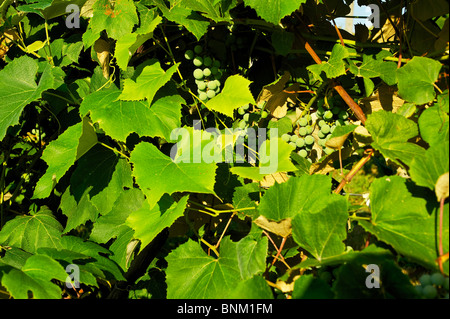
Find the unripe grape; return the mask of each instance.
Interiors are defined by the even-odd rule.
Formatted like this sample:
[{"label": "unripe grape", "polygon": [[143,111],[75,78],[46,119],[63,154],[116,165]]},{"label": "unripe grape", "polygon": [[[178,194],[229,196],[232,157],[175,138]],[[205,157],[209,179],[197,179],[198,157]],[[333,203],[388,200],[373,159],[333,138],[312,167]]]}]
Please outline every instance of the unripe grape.
[{"label": "unripe grape", "polygon": [[324,147],[325,147],[326,139],[322,138],[321,137],[318,141],[319,146]]},{"label": "unripe grape", "polygon": [[240,129],[244,129],[246,127],[246,123],[243,119],[241,122],[240,120],[239,127]]},{"label": "unripe grape", "polygon": [[320,129],[318,132],[318,136],[320,139],[324,139],[326,137],[326,133],[325,135]]},{"label": "unripe grape", "polygon": [[290,141],[295,143],[299,138],[298,136],[294,134],[294,136],[293,134],[290,138]]},{"label": "unripe grape", "polygon": [[207,87],[209,88],[207,89],[214,90],[217,88],[217,83],[216,85],[215,81],[209,81]]},{"label": "unripe grape", "polygon": [[287,143],[295,149],[296,147],[296,143],[292,142]]},{"label": "unripe grape", "polygon": [[330,111],[328,110],[324,112],[323,118],[326,120],[331,120],[333,117],[333,113]]},{"label": "unripe grape", "polygon": [[340,119],[338,119],[337,121],[336,119],[335,125],[338,126],[345,126],[345,124],[344,120]]},{"label": "unripe grape", "polygon": [[198,80],[199,80],[203,79],[204,75],[203,76],[203,72],[202,70],[198,68],[199,69],[195,69],[193,73],[194,78]]},{"label": "unripe grape", "polygon": [[281,137],[283,141],[288,142],[290,141],[290,135],[286,133],[281,136]]},{"label": "unripe grape", "polygon": [[199,95],[200,100],[205,101],[208,99],[207,93],[203,92],[202,91]]},{"label": "unripe grape", "polygon": [[203,65],[203,61],[202,57],[198,56],[194,58],[193,63],[195,66],[199,67]]},{"label": "unripe grape", "polygon": [[221,82],[217,79],[213,81],[216,83],[217,87],[220,87],[221,86]]},{"label": "unripe grape", "polygon": [[306,158],[308,154],[306,150],[303,149],[298,152],[298,153],[301,157]]},{"label": "unripe grape", "polygon": [[249,117],[250,115],[251,114],[247,113],[245,115],[244,113],[243,120],[247,122],[249,121]]},{"label": "unripe grape", "polygon": [[309,135],[308,134],[305,138],[305,142],[307,145],[311,145],[314,144],[314,140],[313,136]]},{"label": "unripe grape", "polygon": [[305,146],[305,140],[302,138],[298,138],[296,141],[296,143],[297,147],[301,148],[301,147]]},{"label": "unripe grape", "polygon": [[423,287],[422,293],[426,298],[431,299],[435,298],[437,295],[437,289],[433,286],[431,285],[427,285]]},{"label": "unripe grape", "polygon": [[336,125],[332,125],[330,128],[330,133],[333,133],[336,127]]},{"label": "unripe grape", "polygon": [[305,117],[308,122],[308,123],[312,121],[312,118],[310,114],[306,114]]},{"label": "unripe grape", "polygon": [[445,280],[444,276],[440,273],[433,273],[431,276],[430,281],[431,279],[431,283],[437,286],[441,286],[443,285]]},{"label": "unripe grape", "polygon": [[205,66],[210,67],[212,64],[212,60],[209,56],[204,58],[203,62]]},{"label": "unripe grape", "polygon": [[213,66],[211,69],[211,73],[214,75],[216,75],[220,72],[219,71],[218,67]]},{"label": "unripe grape", "polygon": [[300,127],[299,130],[299,135],[303,136],[307,135],[307,131],[305,127]]},{"label": "unripe grape", "polygon": [[216,60],[214,60],[212,64],[212,66],[218,68],[216,69],[220,68],[221,64],[220,61]]},{"label": "unripe grape", "polygon": [[313,130],[313,127],[309,125],[308,125],[304,128],[306,128],[307,134],[312,134]]},{"label": "unripe grape", "polygon": [[207,93],[207,97],[211,99],[216,96],[216,94],[214,90],[208,90]]},{"label": "unripe grape", "polygon": [[238,114],[240,115],[244,115],[245,113],[245,111],[241,106],[238,110]]},{"label": "unripe grape", "polygon": [[247,105],[243,105],[242,107],[244,110],[248,110],[250,106],[249,104],[245,104]]},{"label": "unripe grape", "polygon": [[184,55],[185,59],[190,60],[192,60],[194,57],[194,52],[191,50],[187,50]]},{"label": "unripe grape", "polygon": [[334,151],[334,150],[328,147],[327,146],[324,150],[327,155],[329,155],[333,153]]},{"label": "unripe grape", "polygon": [[203,50],[202,46],[201,45],[197,45],[194,47],[194,51],[196,54],[200,54]]},{"label": "unripe grape", "polygon": [[316,114],[318,117],[322,117],[323,116],[325,111],[323,107],[319,106],[317,109]]},{"label": "unripe grape", "polygon": [[205,68],[203,71],[203,73],[205,77],[209,77],[211,74],[211,70],[209,68]]},{"label": "unripe grape", "polygon": [[331,108],[331,112],[334,114],[339,114],[341,110],[339,107],[335,106]]},{"label": "unripe grape", "polygon": [[343,110],[341,111],[340,111],[338,115],[340,119],[347,120],[349,116],[347,112]]},{"label": "unripe grape", "polygon": [[268,114],[268,112],[263,110],[261,113],[261,117],[262,119],[267,118]]},{"label": "unripe grape", "polygon": [[301,118],[297,121],[299,125],[303,127],[307,126],[308,122],[306,118],[303,117]]},{"label": "unripe grape", "polygon": [[199,90],[203,91],[205,90],[207,86],[205,82],[202,81],[197,84]]},{"label": "unripe grape", "polygon": [[448,292],[449,288],[449,279],[450,278],[446,277],[443,284],[444,290],[445,288]]},{"label": "unripe grape", "polygon": [[323,125],[321,128],[321,132],[325,134],[328,134],[330,131],[330,126],[326,124],[327,125]]},{"label": "unripe grape", "polygon": [[422,286],[430,285],[432,284],[431,281],[431,276],[428,274],[424,274],[419,278],[419,282],[420,282]]},{"label": "unripe grape", "polygon": [[321,127],[327,123],[323,120],[320,120],[318,123],[319,127]]}]

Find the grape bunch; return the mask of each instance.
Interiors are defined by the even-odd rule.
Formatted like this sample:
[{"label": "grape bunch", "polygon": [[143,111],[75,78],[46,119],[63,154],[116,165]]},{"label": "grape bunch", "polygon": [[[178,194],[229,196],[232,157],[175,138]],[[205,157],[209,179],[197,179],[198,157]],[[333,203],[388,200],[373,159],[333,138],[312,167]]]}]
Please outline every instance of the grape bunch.
[{"label": "grape bunch", "polygon": [[[253,110],[250,105],[251,104],[247,104],[238,108],[237,112],[241,118],[242,119],[238,119],[238,127],[241,129],[245,129],[247,126],[251,126],[253,122],[256,122],[260,120],[260,119],[264,119],[268,117],[268,112],[264,110],[256,110],[258,109]],[[257,106],[254,107],[257,108]]]},{"label": "grape bunch", "polygon": [[440,298],[449,299],[449,278],[444,276],[440,273],[435,273],[431,274],[423,274],[419,279],[420,284],[415,286],[417,293],[422,297],[426,299],[431,299]]},{"label": "grape bunch", "polygon": [[202,45],[196,45],[193,50],[188,49],[185,53],[185,58],[193,63],[195,69],[193,73],[194,78],[197,85],[197,93],[200,100],[206,102],[216,96],[220,91],[221,84],[220,80],[222,76],[221,62],[204,53]]}]

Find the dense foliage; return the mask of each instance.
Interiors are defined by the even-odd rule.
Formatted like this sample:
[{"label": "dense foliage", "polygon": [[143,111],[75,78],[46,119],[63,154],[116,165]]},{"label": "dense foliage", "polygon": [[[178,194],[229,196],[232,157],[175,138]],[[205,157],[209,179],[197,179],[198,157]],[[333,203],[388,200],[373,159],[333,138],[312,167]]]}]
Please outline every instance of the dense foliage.
[{"label": "dense foliage", "polygon": [[0,267],[0,297],[5,298],[254,298],[258,299],[347,298],[448,298],[449,204],[449,127],[448,58],[449,4],[447,0],[357,0],[358,5],[377,5],[379,27],[356,25],[354,35],[336,27],[335,19],[349,14],[352,0],[98,0],[26,0],[22,1],[0,0]]}]

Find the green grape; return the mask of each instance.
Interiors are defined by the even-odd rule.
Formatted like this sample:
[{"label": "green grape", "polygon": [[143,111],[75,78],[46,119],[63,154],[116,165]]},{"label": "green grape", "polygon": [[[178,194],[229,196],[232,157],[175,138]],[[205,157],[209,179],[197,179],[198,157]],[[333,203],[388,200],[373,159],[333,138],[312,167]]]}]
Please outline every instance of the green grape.
[{"label": "green grape", "polygon": [[246,123],[243,119],[241,122],[240,120],[239,127],[240,129],[244,129],[246,127]]},{"label": "green grape", "polygon": [[331,112],[336,115],[340,113],[341,109],[339,107],[335,106],[331,108]]},{"label": "green grape", "polygon": [[308,135],[307,134],[307,131],[305,127],[300,127],[299,130],[299,135],[304,136]]},{"label": "green grape", "polygon": [[184,57],[186,58],[184,59],[191,60],[194,58],[194,52],[191,50],[187,50],[185,53]]},{"label": "green grape", "polygon": [[304,158],[306,158],[308,154],[306,150],[304,149],[303,149],[299,151],[298,154],[299,155]]},{"label": "green grape", "polygon": [[267,118],[268,114],[268,112],[263,110],[261,113],[261,118],[263,119]]},{"label": "green grape", "polygon": [[203,71],[203,73],[205,77],[209,77],[211,74],[211,70],[209,68],[205,68]]},{"label": "green grape", "polygon": [[214,90],[208,90],[207,93],[207,97],[211,99],[216,96],[216,94]]},{"label": "green grape", "polygon": [[245,115],[244,113],[243,120],[247,122],[249,121],[249,117],[250,115],[251,114],[247,113]]},{"label": "green grape", "polygon": [[443,284],[444,289],[448,291],[449,289],[449,277],[446,277]]},{"label": "green grape", "polygon": [[287,143],[295,149],[297,147],[296,144],[297,143],[291,142]]},{"label": "green grape", "polygon": [[203,61],[204,65],[208,67],[210,67],[212,64],[213,63],[211,58],[208,56],[209,57],[205,57]]},{"label": "green grape", "polygon": [[217,96],[218,93],[220,93],[220,88],[218,87],[214,90]]},{"label": "green grape", "polygon": [[205,101],[208,99],[207,93],[203,92],[202,91],[199,95],[200,100]]},{"label": "green grape", "polygon": [[242,107],[244,110],[248,110],[250,106],[249,104],[245,104],[247,105],[243,105]]},{"label": "green grape", "polygon": [[318,132],[318,136],[320,139],[324,139],[326,137],[326,133],[325,135],[320,129]]},{"label": "green grape", "polygon": [[423,292],[423,287],[421,285],[417,285],[415,286],[414,287],[414,288],[416,292],[419,296],[421,296]]},{"label": "green grape", "polygon": [[294,136],[293,134],[290,138],[290,141],[295,143],[299,138],[298,136],[294,134]]},{"label": "green grape", "polygon": [[194,47],[194,51],[196,54],[200,54],[203,50],[202,46],[201,45],[197,45]]},{"label": "green grape", "polygon": [[245,114],[245,110],[241,107],[239,108],[238,109],[238,114],[240,115],[244,115]]},{"label": "green grape", "polygon": [[281,136],[281,137],[283,141],[288,142],[290,141],[290,135],[286,133]]},{"label": "green grape", "polygon": [[213,90],[215,90],[217,87],[217,85],[215,81],[209,81],[207,85],[208,89]]},{"label": "green grape", "polygon": [[211,66],[211,72],[213,75],[217,75],[219,72],[219,71],[218,67],[213,66],[212,68]]},{"label": "green grape", "polygon": [[311,145],[314,144],[314,140],[313,136],[309,135],[308,134],[305,138],[305,142],[307,145]]},{"label": "green grape", "polygon": [[334,151],[334,150],[328,147],[327,146],[324,150],[327,155],[329,155],[333,153]]},{"label": "green grape", "polygon": [[316,114],[319,118],[323,116],[325,111],[323,107],[319,106],[317,109]]},{"label": "green grape", "polygon": [[327,123],[323,120],[320,120],[318,123],[319,127],[321,127]]},{"label": "green grape", "polygon": [[220,68],[221,64],[219,60],[214,60],[212,66],[218,68]]},{"label": "green grape", "polygon": [[347,112],[343,110],[341,111],[340,111],[338,115],[340,119],[347,120],[349,116]]},{"label": "green grape", "polygon": [[330,111],[328,110],[324,112],[323,118],[326,120],[331,120],[333,117],[333,113]]},{"label": "green grape", "polygon": [[305,140],[302,138],[298,138],[296,141],[296,143],[297,147],[301,148],[301,147],[305,146]]},{"label": "green grape", "polygon": [[444,276],[440,273],[433,273],[430,278],[432,284],[436,285],[437,286],[441,286],[443,285],[445,280]]},{"label": "green grape", "polygon": [[435,298],[437,295],[437,289],[433,286],[431,285],[427,285],[423,287],[422,293],[426,298],[431,299]]},{"label": "green grape", "polygon": [[332,125],[330,128],[330,133],[333,133],[336,127],[336,125]]},{"label": "green grape", "polygon": [[318,141],[319,146],[323,147],[327,146],[324,144],[326,143],[326,139],[322,138],[321,137]]},{"label": "green grape", "polygon": [[193,73],[194,78],[198,80],[199,80],[203,79],[204,75],[203,76],[203,72],[202,70],[198,68],[199,69],[195,69]]},{"label": "green grape", "polygon": [[303,117],[301,118],[296,122],[301,126],[304,127],[308,125],[308,120],[306,118]]},{"label": "green grape", "polygon": [[335,125],[338,126],[345,126],[345,124],[344,120],[340,119],[338,119],[337,121],[336,119]]},{"label": "green grape", "polygon": [[219,87],[221,86],[221,82],[217,79],[215,80],[214,80],[218,88]]},{"label": "green grape", "polygon": [[322,126],[320,131],[325,134],[328,134],[330,131],[330,126],[326,124],[327,125],[324,125]]},{"label": "green grape", "polygon": [[202,57],[198,56],[193,59],[193,64],[198,67],[202,66],[203,65],[203,61]]},{"label": "green grape", "polygon": [[312,134],[313,130],[313,127],[309,125],[308,125],[304,128],[306,128],[307,134]]},{"label": "green grape", "polygon": [[422,286],[430,285],[432,284],[431,281],[431,276],[428,274],[424,274],[419,278],[419,282],[420,282]]},{"label": "green grape", "polygon": [[205,90],[207,86],[205,82],[202,81],[197,84],[199,90],[203,91]]},{"label": "green grape", "polygon": [[312,120],[312,118],[310,114],[306,114],[305,117],[309,124]]}]

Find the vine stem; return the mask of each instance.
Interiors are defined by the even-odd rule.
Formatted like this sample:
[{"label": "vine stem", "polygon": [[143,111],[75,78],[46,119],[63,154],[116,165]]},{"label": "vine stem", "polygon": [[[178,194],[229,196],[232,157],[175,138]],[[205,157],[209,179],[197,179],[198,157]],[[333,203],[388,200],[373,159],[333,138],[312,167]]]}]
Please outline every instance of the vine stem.
[{"label": "vine stem", "polygon": [[374,153],[374,149],[369,149],[371,150],[366,150],[368,151],[368,155],[360,160],[351,170],[343,179],[339,185],[335,190],[334,193],[339,194],[345,185],[349,183],[359,170],[370,160]]},{"label": "vine stem", "polygon": [[233,213],[229,219],[218,241],[215,246],[216,250],[220,244],[220,243],[226,232],[232,220],[232,219],[236,214],[236,212],[233,212]]},{"label": "vine stem", "polygon": [[445,199],[447,199],[443,197],[440,201],[439,220],[439,241],[438,245],[439,253],[438,262],[439,268],[442,274],[444,274],[443,266],[443,262],[442,260],[444,256],[443,243],[443,215]]},{"label": "vine stem", "polygon": [[129,160],[130,160],[130,157],[126,155],[120,151],[104,143],[100,142],[97,142],[101,145],[109,149],[118,154],[119,154]]}]

